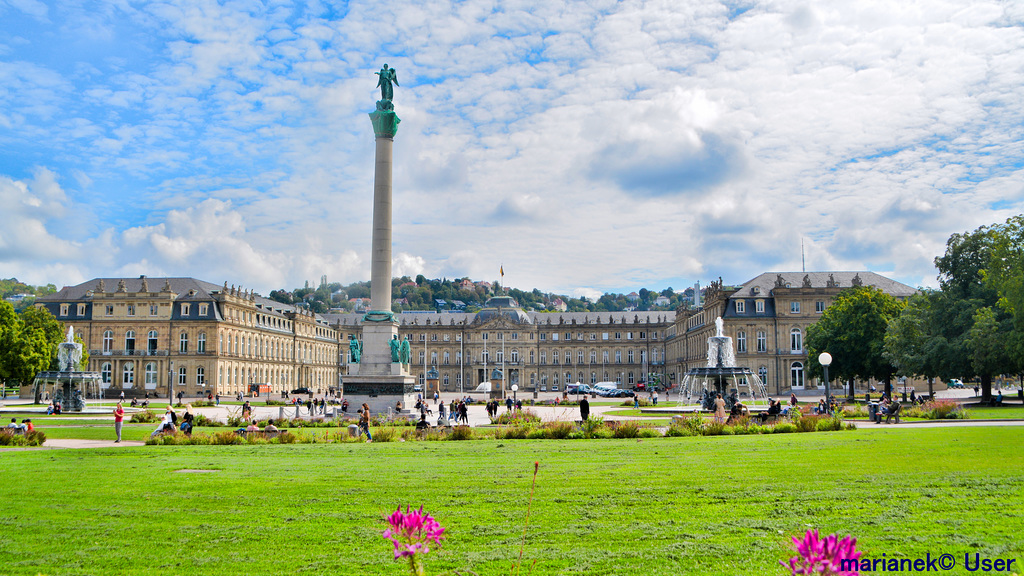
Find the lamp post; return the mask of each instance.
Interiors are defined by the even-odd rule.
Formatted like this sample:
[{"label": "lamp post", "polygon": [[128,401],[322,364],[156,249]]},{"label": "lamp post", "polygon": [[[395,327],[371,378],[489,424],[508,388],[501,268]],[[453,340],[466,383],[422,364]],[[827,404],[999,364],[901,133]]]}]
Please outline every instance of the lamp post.
[{"label": "lamp post", "polygon": [[824,370],[824,374],[826,398],[826,405],[830,406],[831,404],[828,369],[829,366],[832,362],[832,357],[828,352],[824,352],[819,355],[818,360]]},{"label": "lamp post", "polygon": [[174,361],[170,359],[169,365],[168,394],[168,398],[169,404],[173,404],[174,388]]},{"label": "lamp post", "polygon": [[511,389],[513,392],[513,401],[516,402],[516,395],[517,391],[519,388],[518,384],[513,384],[511,385]]}]

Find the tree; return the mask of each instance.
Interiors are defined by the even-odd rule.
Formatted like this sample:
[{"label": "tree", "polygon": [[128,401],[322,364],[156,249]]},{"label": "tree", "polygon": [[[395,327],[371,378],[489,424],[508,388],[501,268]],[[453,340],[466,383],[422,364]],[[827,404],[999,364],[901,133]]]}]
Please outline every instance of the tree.
[{"label": "tree", "polygon": [[[999,292],[986,277],[993,277],[987,271],[999,249],[999,228],[981,227],[972,232],[952,235],[948,241],[945,254],[935,260],[943,296],[933,302],[934,320],[932,324],[933,333],[942,337],[946,343],[940,373],[942,379],[973,377],[980,379],[983,399],[991,399],[991,384],[993,376],[1004,370],[1013,369],[1014,361],[1006,355],[984,349],[989,340],[981,337],[977,330],[971,335],[977,321],[981,321],[985,327],[999,331],[997,338],[1006,341],[1015,340],[1011,323],[1004,322],[1010,313],[999,305]],[[977,360],[975,355],[980,352],[984,353],[985,359]],[[993,314],[979,313],[983,309],[990,309]]]},{"label": "tree", "polygon": [[43,335],[49,347],[49,370],[59,370],[57,357],[60,344],[66,340],[66,330],[64,325],[53,316],[47,309],[40,307],[32,307],[24,310],[21,314],[21,318],[24,323],[25,329],[38,329]]},{"label": "tree", "polygon": [[879,289],[871,286],[862,286],[841,291],[815,324],[808,327],[806,341],[809,357],[808,366],[810,372],[818,373],[822,370],[817,358],[821,352],[828,352],[834,357],[830,370],[835,376],[847,380],[850,386],[850,396],[853,396],[853,378],[874,379],[885,382],[885,394],[891,394],[891,378],[896,369],[883,355],[884,339],[889,322],[898,315],[905,304]]},{"label": "tree", "polygon": [[928,379],[929,397],[934,397],[933,383],[935,378],[941,374],[941,367],[949,344],[934,327],[934,319],[933,302],[941,298],[943,294],[929,290],[912,296],[901,313],[890,321],[885,336],[883,354],[896,369],[896,373],[902,376],[922,376]]},{"label": "tree", "polygon": [[50,361],[50,346],[43,330],[36,327],[27,327],[22,319],[15,313],[12,304],[0,300],[0,381],[5,387],[14,383],[25,385],[31,383],[37,373],[45,369]]},{"label": "tree", "polygon": [[1000,307],[1014,317],[1013,333],[1009,343],[1012,355],[1019,360],[1016,371],[1024,370],[1024,345],[1024,215],[1019,215],[1009,219],[1003,224],[995,227],[993,234],[993,247],[988,267],[985,272],[986,283],[997,291]]}]

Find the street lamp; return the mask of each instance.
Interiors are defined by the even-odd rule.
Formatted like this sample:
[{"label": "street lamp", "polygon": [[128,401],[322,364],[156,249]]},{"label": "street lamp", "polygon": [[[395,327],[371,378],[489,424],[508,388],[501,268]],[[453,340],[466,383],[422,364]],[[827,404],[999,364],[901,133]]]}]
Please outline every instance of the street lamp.
[{"label": "street lamp", "polygon": [[169,389],[168,398],[169,404],[173,404],[174,384],[174,362],[172,359],[169,363],[169,370],[168,391]]},{"label": "street lamp", "polygon": [[511,389],[513,392],[513,397],[514,403],[516,400],[516,393],[519,388],[518,384],[513,384],[511,385]]},{"label": "street lamp", "polygon": [[824,370],[824,374],[826,398],[826,406],[830,406],[831,404],[828,370],[829,365],[832,363],[832,357],[828,352],[824,352],[819,355],[818,360]]}]

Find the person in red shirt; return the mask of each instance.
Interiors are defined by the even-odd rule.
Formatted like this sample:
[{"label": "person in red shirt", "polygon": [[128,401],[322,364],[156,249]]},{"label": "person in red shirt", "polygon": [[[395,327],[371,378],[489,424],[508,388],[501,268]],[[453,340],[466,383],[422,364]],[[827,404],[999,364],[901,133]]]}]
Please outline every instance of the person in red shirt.
[{"label": "person in red shirt", "polygon": [[115,428],[117,438],[115,443],[119,443],[121,440],[121,435],[124,415],[125,413],[121,401],[118,401],[117,405],[113,412],[114,416]]}]

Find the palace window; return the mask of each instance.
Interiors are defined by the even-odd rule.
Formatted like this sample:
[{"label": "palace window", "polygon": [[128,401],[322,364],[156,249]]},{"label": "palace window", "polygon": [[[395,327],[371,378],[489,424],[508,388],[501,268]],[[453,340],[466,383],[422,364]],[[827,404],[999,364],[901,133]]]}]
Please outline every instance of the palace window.
[{"label": "palace window", "polygon": [[736,312],[740,314],[746,313],[745,312],[745,301],[741,300],[737,300],[736,303]]},{"label": "palace window", "polygon": [[446,334],[443,335],[443,341],[446,342],[450,341],[450,335],[446,333]]},{"label": "palace window", "polygon": [[747,352],[747,340],[745,331],[738,331],[736,339],[737,341],[737,352],[742,353]]},{"label": "palace window", "polygon": [[577,363],[581,365],[584,363],[585,355],[583,350],[578,350],[577,353]]},{"label": "palace window", "polygon": [[187,383],[187,367],[180,367],[178,377],[178,384],[184,387]]},{"label": "palace window", "polygon": [[196,382],[197,386],[205,386],[205,368],[201,366],[196,368]]},{"label": "palace window", "polygon": [[552,333],[551,337],[552,341],[558,341],[559,339],[559,334],[557,333]]},{"label": "palace window", "polygon": [[634,351],[635,350],[629,349],[627,353],[627,359],[628,363],[632,364],[635,362]]},{"label": "palace window", "polygon": [[519,354],[517,349],[513,349],[511,352],[510,356],[512,364],[513,363],[518,363],[519,361]]},{"label": "palace window", "polygon": [[127,388],[131,387],[134,383],[134,362],[127,362],[123,368],[122,388]]},{"label": "palace window", "polygon": [[566,349],[564,359],[565,357],[565,364],[571,364],[571,351]]},{"label": "palace window", "polygon": [[756,345],[758,353],[765,353],[767,350],[767,338],[765,332],[758,330],[756,336]]},{"label": "palace window", "polygon": [[86,305],[82,303],[81,303],[77,305],[77,315],[80,316],[85,316],[86,312]]},{"label": "palace window", "polygon": [[590,384],[596,384],[597,380],[597,373],[595,372],[591,372],[590,379]]},{"label": "palace window", "polygon": [[156,363],[150,362],[145,365],[144,381],[148,388],[150,386],[156,387],[158,374]]},{"label": "palace window", "polygon": [[529,363],[531,364],[535,363],[535,357],[534,352],[532,349],[529,354]]},{"label": "palace window", "polygon": [[804,384],[804,374],[802,362],[794,362],[791,366],[791,386],[794,388],[803,388]]},{"label": "palace window", "polygon": [[795,328],[791,330],[791,352],[795,353],[802,352],[802,333],[799,328]]},{"label": "palace window", "polygon": [[567,332],[564,335],[564,340],[569,341],[573,340],[572,339],[572,337],[571,333]]},{"label": "palace window", "polygon": [[125,349],[128,354],[131,354],[135,349],[135,332],[131,330],[128,330],[125,335]]},{"label": "palace window", "polygon": [[596,350],[591,350],[590,355],[590,363],[593,364],[597,362],[597,354]]},{"label": "palace window", "polygon": [[756,300],[755,303],[755,312],[758,313],[764,313],[765,309],[765,305],[764,300]]},{"label": "palace window", "polygon": [[436,351],[431,351],[430,360],[431,365],[433,366],[437,365],[438,355]]},{"label": "palace window", "polygon": [[179,339],[179,353],[188,353],[188,333],[182,332]]},{"label": "palace window", "polygon": [[622,355],[620,350],[616,350],[615,353],[615,363],[617,364],[621,364],[622,360]]},{"label": "palace window", "polygon": [[127,304],[127,316],[135,316],[135,305],[133,304]]},{"label": "palace window", "polygon": [[205,333],[199,333],[197,341],[197,352],[203,355],[206,351],[206,337]]},{"label": "palace window", "polygon": [[149,307],[149,312],[150,316],[157,316],[158,314],[158,305],[152,303]]},{"label": "palace window", "polygon": [[824,312],[825,308],[825,302],[823,301],[816,301],[815,306],[815,312],[819,314]]},{"label": "palace window", "polygon": [[113,316],[114,312],[114,308],[113,305],[106,305],[105,310],[105,315],[108,316]]},{"label": "palace window", "polygon": [[547,351],[541,351],[540,354],[540,364],[542,364],[542,365],[547,363],[546,352]]},{"label": "palace window", "polygon": [[148,353],[152,355],[157,351],[158,347],[158,332],[155,330],[149,330],[147,338],[147,349]]},{"label": "palace window", "polygon": [[112,375],[112,366],[110,362],[104,362],[101,367],[101,378],[103,383],[108,385],[111,383]]},{"label": "palace window", "polygon": [[450,355],[449,351],[444,351],[443,356],[443,364],[445,365],[449,365],[450,363]]},{"label": "palace window", "polygon": [[791,313],[795,314],[800,313],[801,308],[800,306],[800,302],[798,301],[792,301],[791,304]]},{"label": "palace window", "polygon": [[199,315],[202,316],[206,316],[208,313],[208,304],[199,304]]},{"label": "palace window", "polygon": [[609,352],[607,351],[603,351],[602,362],[604,363],[608,363],[609,361]]},{"label": "palace window", "polygon": [[110,329],[103,332],[102,348],[104,353],[109,353],[112,351],[113,343],[113,333]]},{"label": "palace window", "polygon": [[182,316],[186,316],[190,314],[190,304],[186,303],[182,303],[181,306],[181,314]]}]

